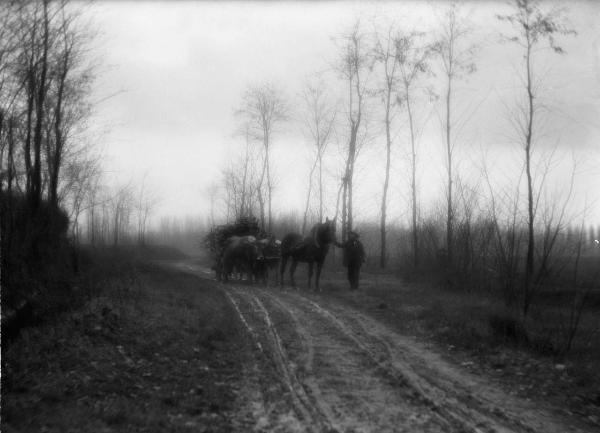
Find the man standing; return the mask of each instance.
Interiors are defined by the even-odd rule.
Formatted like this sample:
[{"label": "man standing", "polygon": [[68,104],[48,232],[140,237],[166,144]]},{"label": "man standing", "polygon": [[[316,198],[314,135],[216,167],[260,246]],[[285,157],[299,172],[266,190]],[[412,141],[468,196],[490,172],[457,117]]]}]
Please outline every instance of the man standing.
[{"label": "man standing", "polygon": [[336,244],[343,249],[343,265],[347,267],[348,277],[351,290],[356,290],[358,287],[360,268],[365,261],[366,257],[363,246],[359,239],[359,235],[353,231],[349,231],[347,241],[342,244]]}]

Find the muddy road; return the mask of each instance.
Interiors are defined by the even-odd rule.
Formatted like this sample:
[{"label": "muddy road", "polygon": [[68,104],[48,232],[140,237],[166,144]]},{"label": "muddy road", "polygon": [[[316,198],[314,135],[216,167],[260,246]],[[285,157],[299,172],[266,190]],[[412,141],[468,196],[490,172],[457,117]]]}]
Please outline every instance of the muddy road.
[{"label": "muddy road", "polygon": [[255,431],[362,432],[571,432],[587,430],[559,416],[550,408],[543,408],[505,393],[457,366],[452,365],[414,339],[398,334],[373,318],[354,309],[312,292],[259,287],[232,283],[226,285],[211,281],[208,270],[188,264],[178,264],[179,269],[196,274],[225,294],[252,343],[254,365],[248,366],[242,391],[239,396],[238,426]]}]

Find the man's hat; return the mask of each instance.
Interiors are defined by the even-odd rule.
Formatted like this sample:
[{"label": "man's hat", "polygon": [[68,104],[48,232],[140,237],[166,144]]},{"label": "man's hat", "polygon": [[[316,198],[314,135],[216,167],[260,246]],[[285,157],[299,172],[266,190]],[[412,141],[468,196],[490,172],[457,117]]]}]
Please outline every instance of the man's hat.
[{"label": "man's hat", "polygon": [[358,233],[357,233],[353,231],[349,231],[348,234],[349,237],[357,237],[357,238],[359,237]]}]

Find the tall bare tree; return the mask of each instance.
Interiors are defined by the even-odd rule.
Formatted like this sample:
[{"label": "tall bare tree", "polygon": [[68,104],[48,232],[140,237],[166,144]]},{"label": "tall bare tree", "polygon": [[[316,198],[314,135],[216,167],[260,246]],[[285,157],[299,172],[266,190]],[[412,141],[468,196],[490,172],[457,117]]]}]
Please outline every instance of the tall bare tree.
[{"label": "tall bare tree", "polygon": [[348,94],[347,103],[347,117],[349,129],[349,133],[344,175],[342,182],[342,240],[346,239],[347,234],[353,227],[353,188],[354,168],[360,145],[360,139],[359,134],[364,122],[366,91],[367,93],[366,76],[369,68],[368,61],[368,48],[366,44],[366,38],[361,32],[358,20],[347,34],[343,35],[342,56],[339,71],[346,82]]},{"label": "tall bare tree", "polygon": [[445,118],[443,125],[445,140],[445,151],[447,180],[446,203],[446,248],[448,264],[452,265],[453,257],[454,205],[453,201],[454,165],[453,156],[456,143],[456,136],[453,130],[456,121],[453,117],[453,101],[455,81],[475,71],[474,56],[475,46],[467,40],[472,31],[468,24],[459,7],[456,3],[452,3],[446,10],[440,23],[440,34],[434,49],[440,61],[446,85],[445,100]]},{"label": "tall bare tree", "polygon": [[521,142],[524,152],[524,163],[526,176],[527,196],[527,251],[525,265],[523,315],[527,315],[532,294],[532,283],[534,271],[535,243],[535,203],[532,167],[532,158],[533,148],[537,138],[536,129],[536,114],[540,107],[538,75],[534,69],[535,63],[535,57],[541,46],[549,46],[555,53],[562,54],[563,50],[555,41],[556,36],[576,33],[567,27],[564,21],[564,10],[555,8],[549,11],[543,10],[539,1],[533,0],[515,0],[513,13],[509,15],[497,15],[499,20],[509,22],[513,27],[516,33],[507,38],[511,42],[515,43],[523,50],[524,68],[524,75],[523,80],[526,97],[525,106],[520,108],[514,119],[514,123],[518,133],[521,137]]},{"label": "tall bare tree", "polygon": [[386,231],[388,193],[390,173],[392,140],[391,135],[391,126],[394,115],[393,106],[397,98],[397,87],[399,82],[398,63],[395,54],[395,30],[393,25],[389,25],[385,38],[376,33],[376,38],[375,45],[373,49],[373,59],[380,67],[383,77],[382,85],[376,89],[376,93],[381,96],[384,107],[384,119],[386,138],[386,160],[385,177],[383,186],[380,219],[380,267],[385,268],[387,260]]},{"label": "tall bare tree", "polygon": [[48,132],[45,139],[46,157],[49,178],[48,193],[49,201],[56,207],[59,203],[59,194],[60,170],[65,161],[77,155],[82,149],[76,149],[76,132],[89,116],[91,108],[90,104],[85,96],[90,93],[94,77],[94,66],[86,57],[86,51],[92,34],[84,30],[78,22],[78,16],[74,13],[69,13],[63,8],[58,12],[59,20],[55,39],[55,47],[52,57],[48,93],[47,124]]},{"label": "tall bare tree", "polygon": [[[60,171],[69,156],[67,150],[74,128],[81,125],[89,112],[89,104],[86,96],[90,94],[93,77],[93,68],[87,50],[92,34],[82,26],[80,16],[75,8],[67,7],[67,1],[43,1],[9,2],[3,5],[1,19],[4,25],[0,35],[0,54],[2,62],[0,69],[0,89],[4,105],[0,111],[0,137],[4,125],[8,126],[7,118],[12,120],[12,141],[19,141],[21,146],[20,153],[15,148],[7,160],[23,166],[25,192],[34,207],[45,195],[54,207],[59,205],[59,193]],[[17,170],[10,170],[14,177]],[[15,178],[19,185],[21,179]]]},{"label": "tall bare tree", "polygon": [[325,90],[325,85],[323,81],[319,81],[315,83],[308,83],[302,94],[302,98],[305,106],[304,114],[302,119],[305,133],[307,137],[311,140],[315,153],[315,159],[310,171],[309,178],[309,182],[305,207],[302,226],[302,232],[306,232],[307,218],[310,204],[314,173],[318,167],[318,182],[319,204],[318,218],[321,222],[323,218],[323,157],[329,141],[332,132],[334,128],[337,112],[333,103],[329,100]]},{"label": "tall bare tree", "polygon": [[417,155],[417,126],[413,106],[415,102],[415,88],[420,77],[430,72],[429,62],[432,52],[431,46],[423,42],[423,34],[418,32],[412,32],[405,34],[398,34],[395,40],[395,54],[400,72],[402,92],[398,97],[400,101],[405,103],[409,124],[410,136],[411,188],[413,266],[418,267],[419,253],[418,222],[417,217],[418,209],[416,175]]},{"label": "tall bare tree", "polygon": [[[38,49],[35,70],[30,71],[32,78],[31,89],[33,93],[33,98],[35,102],[35,124],[33,136],[33,153],[34,159],[31,173],[30,190],[30,197],[34,211],[38,207],[42,196],[42,154],[41,154],[43,134],[44,106],[48,90],[48,54],[50,47],[50,17],[48,8],[49,0],[42,0],[41,27],[41,45]],[[33,75],[38,75],[34,79]]]},{"label": "tall bare tree", "polygon": [[265,179],[266,176],[266,192],[268,219],[266,230],[270,232],[272,225],[272,202],[273,182],[270,161],[270,157],[273,135],[277,127],[288,118],[288,105],[281,90],[270,83],[265,83],[261,85],[250,87],[243,96],[242,106],[237,113],[244,118],[244,122],[248,125],[248,131],[251,137],[261,142],[263,149],[263,163],[258,187],[261,216],[261,224],[265,231],[265,196],[263,192]]}]

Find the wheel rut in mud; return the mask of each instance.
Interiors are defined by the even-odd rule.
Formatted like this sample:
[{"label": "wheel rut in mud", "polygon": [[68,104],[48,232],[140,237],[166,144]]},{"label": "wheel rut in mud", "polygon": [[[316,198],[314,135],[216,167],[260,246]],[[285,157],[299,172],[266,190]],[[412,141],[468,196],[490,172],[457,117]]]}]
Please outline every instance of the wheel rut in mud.
[{"label": "wheel rut in mud", "polygon": [[273,289],[236,284],[217,284],[216,288],[224,291],[256,347],[257,363],[251,371],[259,372],[260,391],[251,394],[260,399],[260,410],[254,409],[255,431],[382,432],[582,432],[586,429],[567,421],[548,408],[541,407],[508,394],[481,377],[477,377],[443,359],[438,353],[412,338],[400,334],[369,315],[329,297],[310,292]]},{"label": "wheel rut in mud", "polygon": [[[479,384],[461,376],[434,356],[424,352],[403,336],[399,336],[375,320],[347,307],[310,295],[293,292],[231,285],[222,287],[236,307],[252,338],[276,367],[277,377],[290,398],[296,420],[297,431],[324,431],[497,432],[578,431],[570,426],[555,426],[554,421],[534,411],[521,415],[517,403],[508,404],[500,391],[492,390],[479,393]],[[268,425],[276,426],[278,422],[272,415]]]},{"label": "wheel rut in mud", "polygon": [[265,349],[276,367],[279,379],[290,396],[298,421],[310,431],[470,431],[503,431],[496,428],[488,428],[483,424],[476,426],[450,413],[419,390],[403,375],[391,368],[388,354],[373,350],[332,314],[311,300],[289,294],[274,294],[268,291],[237,287],[226,287],[226,291],[257,345]]}]

